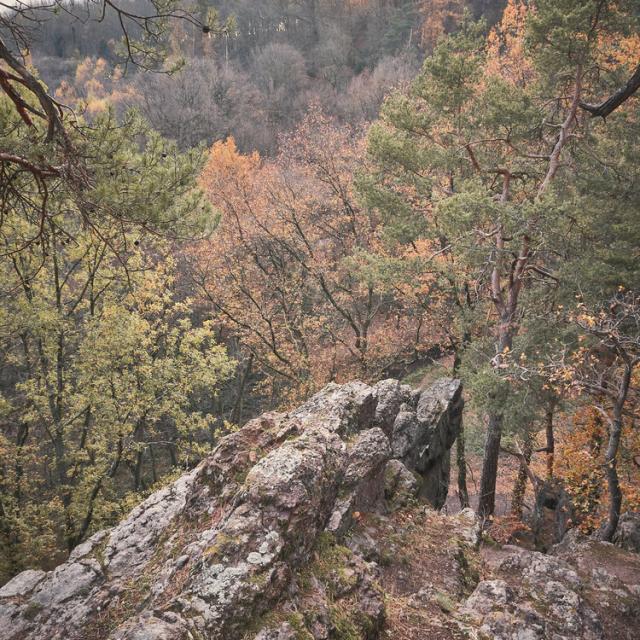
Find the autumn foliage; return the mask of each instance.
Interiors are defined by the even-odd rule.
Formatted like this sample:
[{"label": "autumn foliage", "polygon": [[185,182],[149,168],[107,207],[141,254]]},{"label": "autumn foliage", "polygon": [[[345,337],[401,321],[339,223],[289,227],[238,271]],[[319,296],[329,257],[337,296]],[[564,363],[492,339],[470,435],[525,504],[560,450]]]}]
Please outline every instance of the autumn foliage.
[{"label": "autumn foliage", "polygon": [[[214,144],[200,183],[220,213],[220,226],[210,240],[198,244],[192,254],[193,276],[217,320],[240,338],[243,350],[252,354],[272,394],[279,393],[279,405],[309,393],[331,380],[342,381],[357,377],[374,380],[405,359],[417,358],[438,340],[438,336],[428,329],[427,303],[433,280],[427,273],[412,278],[406,267],[393,273],[372,256],[386,253],[377,216],[360,205],[354,193],[354,177],[363,157],[363,133],[338,126],[314,111],[290,138],[284,139],[277,159],[268,162],[255,154],[241,155],[232,139]],[[418,256],[425,246],[405,249]]]}]

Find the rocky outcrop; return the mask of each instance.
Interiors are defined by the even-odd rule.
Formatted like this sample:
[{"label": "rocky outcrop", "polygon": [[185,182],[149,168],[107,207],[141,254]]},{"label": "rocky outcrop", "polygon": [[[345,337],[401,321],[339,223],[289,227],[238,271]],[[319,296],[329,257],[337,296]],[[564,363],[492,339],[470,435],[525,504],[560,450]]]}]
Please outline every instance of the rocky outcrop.
[{"label": "rocky outcrop", "polygon": [[448,492],[450,467],[450,456],[446,455],[457,436],[462,414],[463,405],[460,380],[441,379],[420,395],[414,408],[410,403],[401,404],[392,425],[391,438],[393,457],[401,461],[407,468],[416,472],[422,479],[418,494],[439,509],[444,503]]},{"label": "rocky outcrop", "polygon": [[471,595],[456,613],[463,629],[472,630],[480,637],[508,640],[535,639],[553,640],[564,638],[587,640],[632,640],[636,638],[640,619],[640,559],[607,543],[586,538],[573,531],[548,555],[509,545],[487,553],[484,568],[487,578],[480,582]]},{"label": "rocky outcrop", "polygon": [[[548,555],[512,546],[480,546],[480,524],[471,509],[450,516],[432,509],[447,497],[449,449],[459,429],[462,406],[460,382],[443,379],[421,393],[390,379],[373,386],[362,384],[330,385],[290,414],[267,413],[222,439],[213,453],[200,466],[142,502],[119,526],[97,533],[74,550],[67,561],[51,572],[24,571],[0,589],[0,637],[10,640],[377,640],[381,638],[459,640],[463,638],[510,640],[632,640],[640,627],[640,555],[570,532]],[[636,531],[633,516],[622,518],[618,544],[633,549]]]},{"label": "rocky outcrop", "polygon": [[529,552],[515,547],[494,567],[496,578],[481,581],[459,612],[463,620],[467,620],[479,628],[486,636],[494,638],[548,638],[565,637],[595,640],[602,638],[602,623],[581,594],[582,586],[575,570],[566,562],[557,558],[536,552]]},{"label": "rocky outcrop", "polygon": [[392,509],[396,509],[407,505],[418,494],[418,483],[416,477],[403,463],[396,459],[392,459],[386,464],[384,472],[384,485],[385,497]]},{"label": "rocky outcrop", "polygon": [[[372,386],[357,382],[344,385],[331,384],[290,414],[265,414],[222,440],[214,452],[194,470],[148,498],[114,529],[99,532],[74,550],[67,562],[50,572],[27,571],[17,576],[0,590],[0,627],[7,640],[73,640],[109,638],[113,640],[242,639],[376,637],[384,617],[383,595],[377,581],[379,566],[356,549],[343,545],[346,535],[366,512],[386,512],[388,504],[406,504],[416,493],[440,506],[446,497],[449,469],[449,449],[458,432],[462,407],[460,382],[446,379],[419,393],[391,379]],[[300,609],[309,613],[302,620]]]},{"label": "rocky outcrop", "polygon": [[613,538],[613,542],[621,548],[640,553],[640,513],[636,512],[627,512],[622,514],[619,520],[618,526]]}]

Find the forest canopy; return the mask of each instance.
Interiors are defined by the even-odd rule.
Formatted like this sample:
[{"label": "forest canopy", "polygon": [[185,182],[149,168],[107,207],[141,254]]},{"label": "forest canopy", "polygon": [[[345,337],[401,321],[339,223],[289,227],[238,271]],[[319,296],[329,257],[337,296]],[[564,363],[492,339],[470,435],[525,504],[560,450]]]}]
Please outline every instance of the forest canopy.
[{"label": "forest canopy", "polygon": [[[563,492],[572,506],[568,525],[610,541],[622,512],[640,510],[640,435],[637,429],[640,373],[640,126],[637,90],[640,86],[640,12],[634,0],[266,0],[45,2],[0,6],[0,581],[30,567],[51,568],[96,530],[112,524],[153,489],[202,460],[222,436],[264,410],[286,410],[332,381],[396,377],[419,384],[440,374],[461,377],[467,397],[466,427],[456,441],[457,494],[461,508],[472,504],[487,524],[518,528],[550,491]],[[517,463],[506,511],[496,499],[506,460]],[[480,478],[472,488],[466,474],[476,460]]]}]

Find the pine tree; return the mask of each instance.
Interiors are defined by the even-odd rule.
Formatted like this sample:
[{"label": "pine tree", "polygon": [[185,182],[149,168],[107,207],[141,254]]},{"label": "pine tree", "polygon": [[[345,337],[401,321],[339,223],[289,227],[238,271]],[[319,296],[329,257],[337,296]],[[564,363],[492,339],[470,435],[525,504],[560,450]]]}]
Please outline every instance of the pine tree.
[{"label": "pine tree", "polygon": [[[443,271],[442,285],[449,288],[453,309],[464,319],[459,292],[469,290],[478,294],[475,312],[484,311],[491,319],[494,346],[481,367],[476,363],[476,395],[482,395],[488,424],[478,511],[487,518],[493,513],[498,460],[505,418],[514,399],[512,386],[502,374],[529,308],[522,303],[529,292],[556,286],[561,262],[556,246],[564,239],[557,234],[573,211],[572,191],[577,184],[592,177],[593,162],[586,159],[596,138],[600,139],[588,111],[580,107],[588,96],[609,94],[621,77],[630,77],[635,64],[625,51],[636,50],[637,18],[630,3],[564,0],[560,2],[541,0],[534,9],[528,3],[510,2],[503,21],[485,41],[481,26],[466,20],[459,32],[442,42],[430,56],[408,94],[396,94],[385,102],[380,121],[369,133],[369,149],[376,168],[362,186],[363,197],[386,219],[388,237],[404,245],[425,238],[440,244],[440,255],[448,257],[449,272]],[[620,185],[609,185],[619,193]],[[483,340],[475,352],[482,352]]]}]

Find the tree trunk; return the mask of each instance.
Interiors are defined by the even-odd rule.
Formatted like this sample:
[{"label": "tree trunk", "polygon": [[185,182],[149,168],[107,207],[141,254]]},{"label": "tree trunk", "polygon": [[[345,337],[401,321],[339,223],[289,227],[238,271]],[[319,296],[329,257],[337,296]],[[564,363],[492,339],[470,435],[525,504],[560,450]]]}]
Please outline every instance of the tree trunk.
[{"label": "tree trunk", "polygon": [[[497,478],[498,464],[502,432],[503,420],[502,410],[493,410],[489,412],[487,435],[485,446],[481,479],[478,512],[481,518],[486,518],[493,515],[495,507],[495,490]],[[503,354],[512,347],[512,338],[511,319],[515,313],[511,312],[506,319],[502,319],[499,329],[496,360],[496,364],[500,364]]]},{"label": "tree trunk", "polygon": [[554,473],[554,454],[555,450],[554,427],[553,423],[555,403],[550,402],[545,413],[546,450],[546,456],[547,479],[552,480]]},{"label": "tree trunk", "polygon": [[461,420],[460,428],[456,442],[456,459],[458,471],[457,472],[457,477],[458,495],[461,509],[469,508],[470,504],[467,485],[466,474],[465,436],[463,423]]},{"label": "tree trunk", "polygon": [[520,467],[513,487],[511,509],[511,514],[522,520],[523,514],[524,499],[526,492],[527,480],[529,475],[527,467],[530,463],[533,450],[533,435],[531,431],[527,431],[522,451],[523,457],[520,461]]},{"label": "tree trunk", "polygon": [[606,100],[599,104],[590,104],[582,102],[579,103],[580,108],[590,112],[592,117],[600,117],[605,118],[628,99],[636,93],[640,87],[640,65],[638,65],[627,83]]},{"label": "tree trunk", "polygon": [[492,412],[489,416],[487,435],[484,452],[482,473],[480,484],[480,494],[479,499],[478,512],[481,518],[485,518],[493,515],[495,507],[495,491],[502,430],[503,416],[501,412]]},{"label": "tree trunk", "polygon": [[[469,497],[467,484],[465,444],[464,421],[461,419],[459,432],[456,441],[457,484],[458,490],[458,494],[461,510],[470,507]],[[453,374],[456,378],[460,367],[461,361],[459,349],[455,350],[453,369]],[[462,343],[463,348],[467,346],[470,341],[470,336],[465,333]]]},{"label": "tree trunk", "polygon": [[144,450],[139,450],[136,455],[136,461],[134,467],[133,473],[134,479],[134,491],[138,492],[142,489],[144,489],[143,470],[143,456]]},{"label": "tree trunk", "polygon": [[617,454],[622,428],[622,421],[618,419],[614,419],[610,431],[609,441],[606,453],[605,462],[607,483],[609,495],[609,502],[607,522],[601,534],[601,539],[610,542],[617,528],[619,519],[622,501],[622,495],[617,472]]},{"label": "tree trunk", "polygon": [[247,361],[240,378],[238,388],[237,395],[231,415],[231,421],[233,424],[240,425],[242,420],[243,406],[244,396],[247,382],[251,372],[253,361],[253,354],[250,354]]},{"label": "tree trunk", "polygon": [[618,525],[622,502],[622,493],[617,472],[617,457],[623,424],[623,411],[631,380],[632,366],[626,365],[619,393],[613,408],[613,418],[610,423],[608,444],[605,456],[605,473],[607,480],[609,499],[608,515],[607,522],[600,536],[603,541],[611,541]]}]

